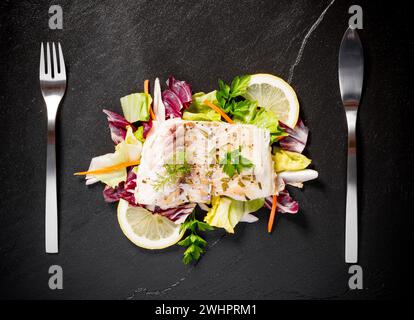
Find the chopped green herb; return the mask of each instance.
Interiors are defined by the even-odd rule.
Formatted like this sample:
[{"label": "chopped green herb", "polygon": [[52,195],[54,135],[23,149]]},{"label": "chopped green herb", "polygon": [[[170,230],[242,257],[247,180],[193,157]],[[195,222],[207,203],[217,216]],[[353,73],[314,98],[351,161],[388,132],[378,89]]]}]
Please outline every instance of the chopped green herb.
[{"label": "chopped green herb", "polygon": [[241,155],[241,147],[239,147],[239,148],[232,151],[226,153],[224,158],[220,163],[223,169],[223,172],[227,174],[231,179],[237,171],[238,175],[239,174],[244,170],[252,167],[255,165],[249,160]]},{"label": "chopped green herb", "polygon": [[242,187],[245,187],[245,185],[239,178],[238,183],[238,185]]}]

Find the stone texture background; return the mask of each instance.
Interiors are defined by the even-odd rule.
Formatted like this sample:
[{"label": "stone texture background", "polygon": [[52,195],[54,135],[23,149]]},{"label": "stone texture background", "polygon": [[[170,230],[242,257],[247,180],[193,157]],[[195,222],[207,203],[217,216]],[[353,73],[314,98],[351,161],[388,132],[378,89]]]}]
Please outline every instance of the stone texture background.
[{"label": "stone texture background", "polygon": [[[63,30],[48,30],[48,9],[52,1],[2,1],[0,5],[0,179],[2,186],[0,193],[0,299],[349,299],[394,298],[401,296],[407,280],[405,271],[410,267],[406,259],[412,254],[413,226],[408,216],[412,214],[413,182],[409,166],[413,164],[412,123],[410,108],[408,71],[412,66],[412,37],[408,36],[408,10],[401,5],[386,6],[377,2],[360,2],[364,10],[364,28],[360,33],[365,52],[366,66],[365,88],[359,116],[360,264],[364,271],[364,290],[348,291],[348,267],[344,262],[346,131],[345,115],[341,104],[337,75],[338,48],[349,18],[348,9],[353,1],[302,1],[76,1],[59,1],[64,13]],[[290,189],[294,197],[300,201],[301,211],[297,216],[278,216],[273,235],[266,233],[267,211],[263,210],[258,214],[260,221],[253,225],[239,224],[235,235],[225,235],[220,229],[206,235],[209,245],[206,255],[195,267],[183,265],[181,261],[182,248],[177,246],[158,252],[145,251],[133,246],[123,235],[116,221],[116,207],[103,201],[101,184],[88,187],[72,173],[87,168],[91,157],[113,151],[103,108],[120,112],[119,97],[142,88],[143,79],[159,77],[164,80],[171,74],[192,84],[194,92],[214,90],[218,77],[230,81],[235,75],[261,72],[272,73],[291,80],[301,102],[301,115],[311,131],[307,154],[320,174],[319,180],[307,184],[303,190]],[[60,254],[47,256],[44,252],[44,214],[46,131],[46,111],[37,80],[40,41],[61,41],[69,75],[67,93],[60,108],[58,134],[58,164],[60,224]],[[48,267],[53,264],[62,265],[64,272],[64,291],[51,291],[48,287]]]}]

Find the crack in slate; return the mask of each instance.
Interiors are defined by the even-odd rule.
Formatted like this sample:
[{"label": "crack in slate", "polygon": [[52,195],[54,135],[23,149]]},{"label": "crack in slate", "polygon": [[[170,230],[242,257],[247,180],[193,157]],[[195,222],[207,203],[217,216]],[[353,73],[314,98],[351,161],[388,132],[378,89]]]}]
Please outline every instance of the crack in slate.
[{"label": "crack in slate", "polygon": [[[180,278],[180,279],[169,286],[163,289],[159,290],[151,290],[147,288],[137,288],[125,299],[130,300],[134,299],[136,295],[140,293],[145,295],[154,296],[162,295],[167,293],[178,286],[187,279],[187,278],[195,268],[197,264],[195,264],[188,269],[184,276]],[[218,238],[208,247],[206,251],[209,250],[215,246],[224,238],[226,234],[224,233]]]},{"label": "crack in slate", "polygon": [[306,45],[309,38],[313,32],[323,20],[325,15],[329,8],[333,5],[336,0],[332,0],[322,12],[318,18],[312,25],[311,27],[306,34],[303,40],[300,48],[298,52],[298,54],[294,63],[290,68],[289,72],[288,83],[291,83],[293,78],[294,72],[295,67],[300,63]]}]

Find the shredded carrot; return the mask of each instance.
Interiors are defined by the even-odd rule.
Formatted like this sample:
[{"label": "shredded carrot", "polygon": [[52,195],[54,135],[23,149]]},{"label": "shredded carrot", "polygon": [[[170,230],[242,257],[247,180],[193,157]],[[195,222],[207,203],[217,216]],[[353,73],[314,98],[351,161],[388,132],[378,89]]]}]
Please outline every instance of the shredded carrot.
[{"label": "shredded carrot", "polygon": [[147,78],[144,82],[144,93],[148,94],[149,92],[149,81]]},{"label": "shredded carrot", "polygon": [[207,100],[206,99],[203,103],[211,108],[220,114],[228,123],[233,124],[234,124],[233,120],[220,108],[209,101]]},{"label": "shredded carrot", "polygon": [[154,113],[151,107],[152,106],[149,106],[149,110],[150,116],[152,120],[156,120],[155,114]]},{"label": "shredded carrot", "polygon": [[272,206],[270,215],[268,223],[268,232],[271,233],[273,225],[276,212],[277,202],[277,196],[275,195],[273,195],[272,202]]},{"label": "shredded carrot", "polygon": [[[144,93],[149,94],[149,81],[148,79],[144,81]],[[156,119],[155,115],[152,109],[151,105],[149,105],[149,111],[151,119],[154,120]]]},{"label": "shredded carrot", "polygon": [[79,172],[74,173],[74,175],[81,175],[98,174],[109,173],[109,172],[125,168],[131,166],[137,165],[141,162],[137,161],[128,161],[116,165],[98,169],[89,171]]}]

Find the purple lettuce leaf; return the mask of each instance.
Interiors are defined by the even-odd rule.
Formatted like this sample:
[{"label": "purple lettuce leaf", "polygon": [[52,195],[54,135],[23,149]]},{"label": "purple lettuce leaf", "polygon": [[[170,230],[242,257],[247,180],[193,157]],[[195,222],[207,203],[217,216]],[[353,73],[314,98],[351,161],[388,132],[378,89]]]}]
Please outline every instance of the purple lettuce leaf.
[{"label": "purple lettuce leaf", "polygon": [[143,137],[146,138],[153,125],[151,118],[149,121],[143,122],[142,121],[143,131]]},{"label": "purple lettuce leaf", "polygon": [[128,201],[130,205],[136,206],[135,202],[135,198],[134,194],[136,185],[136,174],[131,168],[128,173],[126,182],[120,182],[116,188],[112,188],[108,186],[105,187],[103,191],[104,200],[107,202],[115,202],[121,199]]},{"label": "purple lettuce leaf", "polygon": [[290,135],[280,140],[279,144],[282,149],[295,152],[302,153],[306,145],[308,137],[309,129],[305,125],[301,119],[299,119],[294,129],[292,129],[280,121],[279,122],[280,126]]},{"label": "purple lettuce leaf", "polygon": [[295,214],[299,211],[299,205],[297,201],[293,200],[288,191],[286,189],[280,192],[279,191],[278,200],[277,211],[282,213],[286,213]]},{"label": "purple lettuce leaf", "polygon": [[124,141],[126,134],[127,130],[127,126],[131,126],[134,131],[136,131],[135,130],[134,126],[125,119],[125,118],[118,114],[114,112],[104,109],[103,110],[103,111],[107,116],[109,126],[111,134],[111,138],[115,144],[119,144],[120,142]]},{"label": "purple lettuce leaf", "polygon": [[191,87],[187,82],[183,81],[177,80],[172,76],[171,75],[167,81],[167,84],[170,90],[175,93],[181,102],[184,108],[187,108],[192,102],[192,92]]},{"label": "purple lettuce leaf", "polygon": [[162,92],[162,100],[165,107],[165,115],[166,119],[175,117],[182,118],[182,110],[188,107],[192,102],[192,95],[191,86],[187,82],[183,81],[177,80],[172,76],[170,76],[167,82],[168,88]]},{"label": "purple lettuce leaf", "polygon": [[126,134],[127,130],[126,130],[123,128],[117,127],[114,125],[110,123],[109,122],[109,126],[111,134],[111,138],[116,145],[124,141]]},{"label": "purple lettuce leaf", "polygon": [[[279,192],[279,194],[277,197],[277,212],[281,213],[285,213],[296,214],[299,210],[299,203],[292,198],[289,193],[287,189],[284,190]],[[272,205],[272,196],[265,198],[265,206],[269,209],[271,209]]]},{"label": "purple lettuce leaf", "polygon": [[160,207],[156,206],[153,212],[161,215],[166,217],[177,224],[184,222],[188,215],[192,213],[196,205],[195,203],[187,203],[189,204],[184,204],[175,208],[167,209],[161,209]]},{"label": "purple lettuce leaf", "polygon": [[166,119],[176,117],[181,118],[182,115],[181,110],[183,107],[183,105],[181,101],[177,95],[171,90],[167,89],[162,92],[162,98],[165,108],[165,113]]}]

